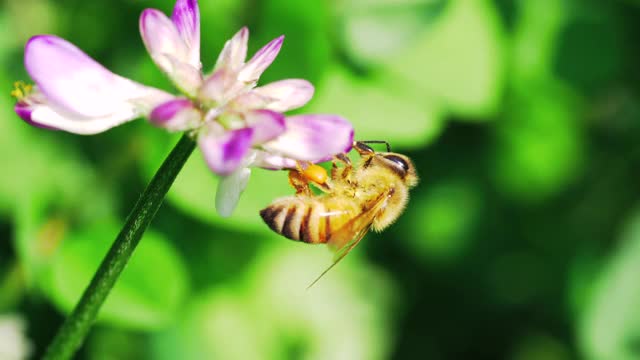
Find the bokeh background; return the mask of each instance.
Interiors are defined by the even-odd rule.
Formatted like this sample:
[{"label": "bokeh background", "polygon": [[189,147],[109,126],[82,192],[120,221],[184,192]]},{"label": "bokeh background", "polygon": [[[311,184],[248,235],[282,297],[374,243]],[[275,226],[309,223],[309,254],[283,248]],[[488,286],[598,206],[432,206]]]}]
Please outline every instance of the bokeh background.
[{"label": "bokeh background", "polygon": [[[270,232],[257,213],[274,198],[291,193],[284,172],[256,170],[234,216],[224,220],[213,210],[216,181],[197,152],[192,156],[101,313],[101,318],[78,355],[79,359],[391,359],[640,359],[640,48],[640,0],[201,0],[203,64],[210,69],[225,40],[245,24],[251,28],[251,52],[279,34],[287,35],[282,52],[261,82],[300,76],[317,84],[316,97],[302,112],[339,113],[353,121],[358,139],[382,139],[415,160],[421,180],[404,215],[385,233],[368,235],[357,249],[308,292],[304,288],[331,262],[331,255],[325,248],[292,242]],[[138,35],[138,15],[147,6],[171,12],[173,0],[3,0],[0,4],[0,81],[6,92],[0,99],[0,358],[38,357],[78,298],[138,196],[178,137],[138,120],[100,135],[85,137],[29,127],[12,113],[11,82],[28,79],[22,64],[23,45],[32,34],[51,33],[67,38],[116,73],[171,91],[171,85],[151,62]]]}]

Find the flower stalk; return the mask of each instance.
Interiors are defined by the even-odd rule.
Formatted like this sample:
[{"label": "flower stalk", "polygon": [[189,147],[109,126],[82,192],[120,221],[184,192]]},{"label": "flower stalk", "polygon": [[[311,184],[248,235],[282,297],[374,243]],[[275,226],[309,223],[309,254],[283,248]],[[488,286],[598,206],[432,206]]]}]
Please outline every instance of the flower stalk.
[{"label": "flower stalk", "polygon": [[196,143],[189,135],[185,134],[174,147],[142,194],[129,215],[124,225],[81,298],[76,306],[60,328],[47,350],[44,359],[70,359],[82,344],[88,332],[95,320],[100,308],[115,284],[120,274],[126,265],[145,231],[157,212],[176,177],[195,148]]}]

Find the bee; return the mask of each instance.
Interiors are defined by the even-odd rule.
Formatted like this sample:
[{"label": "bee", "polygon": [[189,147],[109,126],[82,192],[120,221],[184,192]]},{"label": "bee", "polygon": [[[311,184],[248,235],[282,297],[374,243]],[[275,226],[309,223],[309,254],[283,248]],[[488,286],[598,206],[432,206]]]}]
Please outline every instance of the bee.
[{"label": "bee", "polygon": [[[352,250],[370,229],[381,231],[393,223],[402,213],[408,201],[409,189],[417,185],[418,179],[414,165],[407,156],[391,152],[388,143],[381,141],[355,141],[353,147],[361,157],[355,167],[345,153],[334,156],[330,177],[322,167],[311,163],[299,165],[289,172],[289,181],[296,191],[295,195],[277,199],[260,212],[262,219],[274,231],[292,240],[313,244],[328,244],[329,248],[335,252],[333,263],[317,278],[308,286],[311,287]],[[387,145],[387,152],[375,152],[367,143],[383,143]],[[321,194],[314,194],[310,185],[319,189]]]}]

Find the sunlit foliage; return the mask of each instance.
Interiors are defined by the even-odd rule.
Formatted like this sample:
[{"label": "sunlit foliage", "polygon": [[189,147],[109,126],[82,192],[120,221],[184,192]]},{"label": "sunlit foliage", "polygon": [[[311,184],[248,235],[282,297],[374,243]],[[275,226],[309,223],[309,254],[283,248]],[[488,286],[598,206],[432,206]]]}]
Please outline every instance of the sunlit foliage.
[{"label": "sunlit foliage", "polygon": [[[288,241],[271,233],[257,213],[274,198],[292,193],[284,173],[257,169],[232,218],[219,218],[213,207],[217,180],[196,153],[176,180],[164,205],[108,301],[78,358],[201,359],[406,359],[640,359],[640,236],[638,213],[640,198],[640,49],[640,2],[631,0],[345,0],[201,0],[203,67],[210,70],[225,40],[244,24],[250,27],[255,47],[283,33],[287,37],[277,62],[264,74],[262,82],[291,77],[304,77],[316,84],[316,95],[303,112],[338,113],[353,122],[358,140],[388,140],[394,149],[413,158],[421,178],[404,215],[385,233],[368,235],[357,249],[308,292],[305,288],[332,260],[325,248]],[[52,33],[70,40],[116,73],[170,91],[172,87],[150,60],[136,32],[139,13],[148,6],[170,12],[173,0],[29,0],[5,0],[0,7],[0,82],[7,92],[0,102],[0,314],[22,325],[11,327],[33,356],[40,356],[58,325],[75,302],[139,194],[177,138],[138,120],[97,136],[84,137],[32,128],[15,116],[9,93],[14,80],[28,80],[21,61],[24,43],[33,34]],[[0,336],[0,349],[11,348],[2,343],[11,337]]]}]

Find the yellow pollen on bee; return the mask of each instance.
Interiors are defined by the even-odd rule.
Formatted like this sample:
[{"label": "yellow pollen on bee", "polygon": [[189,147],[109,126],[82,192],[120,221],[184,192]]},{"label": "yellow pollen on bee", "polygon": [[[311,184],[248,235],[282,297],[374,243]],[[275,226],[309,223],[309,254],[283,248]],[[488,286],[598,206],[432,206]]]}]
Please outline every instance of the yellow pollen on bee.
[{"label": "yellow pollen on bee", "polygon": [[328,181],[328,176],[327,172],[324,168],[320,166],[315,164],[311,164],[304,169],[302,171],[303,176],[309,180],[319,184],[324,184]]},{"label": "yellow pollen on bee", "polygon": [[21,100],[29,95],[33,90],[33,86],[32,84],[28,84],[23,81],[16,81],[13,85],[14,87],[10,94],[13,97],[17,100]]}]

